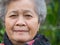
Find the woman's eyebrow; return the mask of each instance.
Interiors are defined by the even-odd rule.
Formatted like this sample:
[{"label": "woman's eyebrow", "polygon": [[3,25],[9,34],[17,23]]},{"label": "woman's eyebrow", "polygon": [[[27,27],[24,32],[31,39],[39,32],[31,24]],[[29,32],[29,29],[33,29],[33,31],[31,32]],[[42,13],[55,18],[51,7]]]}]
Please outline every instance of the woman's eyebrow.
[{"label": "woman's eyebrow", "polygon": [[24,10],[24,13],[30,12],[31,13],[33,12],[30,10]]},{"label": "woman's eyebrow", "polygon": [[[29,10],[20,10],[24,12],[22,13],[31,13],[32,15],[33,11]],[[20,13],[16,10],[11,10],[13,11],[8,12],[8,14],[15,13],[16,14]]]},{"label": "woman's eyebrow", "polygon": [[18,11],[10,11],[9,14],[14,13],[18,13]]}]

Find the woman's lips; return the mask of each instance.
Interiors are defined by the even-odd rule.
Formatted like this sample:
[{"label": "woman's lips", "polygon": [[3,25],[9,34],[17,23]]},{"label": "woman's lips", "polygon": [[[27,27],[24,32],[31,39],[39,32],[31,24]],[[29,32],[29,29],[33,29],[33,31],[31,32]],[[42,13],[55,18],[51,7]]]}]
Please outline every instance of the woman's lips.
[{"label": "woman's lips", "polygon": [[29,29],[26,27],[14,27],[13,30],[15,32],[29,32]]},{"label": "woman's lips", "polygon": [[12,30],[15,32],[28,32],[28,30]]}]

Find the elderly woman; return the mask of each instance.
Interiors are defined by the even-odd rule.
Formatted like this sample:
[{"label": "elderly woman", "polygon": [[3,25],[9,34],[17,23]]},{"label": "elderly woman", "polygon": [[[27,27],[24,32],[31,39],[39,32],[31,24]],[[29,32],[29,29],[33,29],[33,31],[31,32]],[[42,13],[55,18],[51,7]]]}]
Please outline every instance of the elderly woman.
[{"label": "elderly woman", "polygon": [[[44,20],[46,16],[46,5],[44,0],[1,0],[2,4],[2,8],[1,12],[2,10],[1,14],[3,12],[2,16],[3,14],[5,17],[5,29],[6,31],[4,37],[4,41],[3,45],[50,45],[48,41],[43,35],[39,34],[38,35],[39,28],[42,23],[43,19]],[[1,43],[0,45],[2,45]]]}]

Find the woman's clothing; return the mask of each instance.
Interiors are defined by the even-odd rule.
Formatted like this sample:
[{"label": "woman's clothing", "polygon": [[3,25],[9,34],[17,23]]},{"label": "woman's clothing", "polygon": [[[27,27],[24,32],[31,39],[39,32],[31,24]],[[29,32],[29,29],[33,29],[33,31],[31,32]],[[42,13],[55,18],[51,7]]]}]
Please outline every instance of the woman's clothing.
[{"label": "woman's clothing", "polygon": [[[50,45],[48,41],[43,35],[37,34],[34,39],[30,41],[23,45]],[[9,39],[6,33],[4,36],[4,45],[13,45],[11,41]],[[0,43],[0,45],[1,45],[1,44]]]}]

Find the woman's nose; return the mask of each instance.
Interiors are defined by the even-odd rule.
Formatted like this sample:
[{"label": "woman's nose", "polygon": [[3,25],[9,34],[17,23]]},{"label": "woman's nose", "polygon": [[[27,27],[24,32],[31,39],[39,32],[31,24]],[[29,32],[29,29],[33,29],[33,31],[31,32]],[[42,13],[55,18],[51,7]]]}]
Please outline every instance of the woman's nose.
[{"label": "woman's nose", "polygon": [[16,22],[16,26],[25,26],[26,25],[25,21],[23,17],[19,17]]}]

